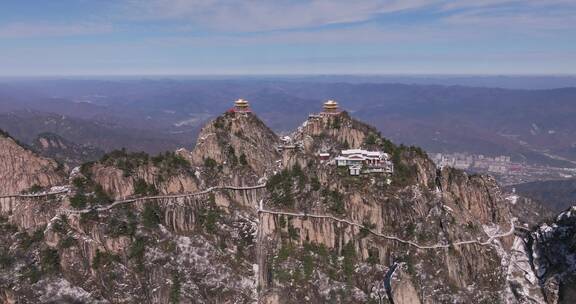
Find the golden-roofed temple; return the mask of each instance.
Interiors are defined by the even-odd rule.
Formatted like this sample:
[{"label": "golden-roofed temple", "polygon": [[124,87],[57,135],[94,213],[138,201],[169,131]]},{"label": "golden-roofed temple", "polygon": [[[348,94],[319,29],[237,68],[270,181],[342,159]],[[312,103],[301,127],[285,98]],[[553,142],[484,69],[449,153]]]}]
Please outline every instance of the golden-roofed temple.
[{"label": "golden-roofed temple", "polygon": [[335,101],[331,99],[331,100],[326,101],[323,105],[323,114],[339,114],[340,112],[338,102]]},{"label": "golden-roofed temple", "polygon": [[241,98],[234,102],[234,111],[237,112],[251,112],[250,108],[249,103],[248,101]]}]

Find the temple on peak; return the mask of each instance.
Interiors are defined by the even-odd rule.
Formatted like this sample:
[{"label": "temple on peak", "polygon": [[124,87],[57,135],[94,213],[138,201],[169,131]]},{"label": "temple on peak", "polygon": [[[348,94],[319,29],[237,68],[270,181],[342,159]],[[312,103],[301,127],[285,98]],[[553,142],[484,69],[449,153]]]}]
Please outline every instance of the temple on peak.
[{"label": "temple on peak", "polygon": [[338,102],[335,101],[331,99],[331,100],[326,101],[323,105],[323,112],[320,114],[327,115],[331,115],[340,114],[340,112]]},{"label": "temple on peak", "polygon": [[316,119],[329,116],[338,115],[342,113],[340,110],[338,102],[332,99],[331,99],[324,102],[323,107],[323,111],[319,113],[317,113],[309,114],[309,118],[312,119]]},{"label": "temple on peak", "polygon": [[251,111],[248,101],[241,98],[234,102],[234,105],[233,112],[246,113],[250,113]]}]

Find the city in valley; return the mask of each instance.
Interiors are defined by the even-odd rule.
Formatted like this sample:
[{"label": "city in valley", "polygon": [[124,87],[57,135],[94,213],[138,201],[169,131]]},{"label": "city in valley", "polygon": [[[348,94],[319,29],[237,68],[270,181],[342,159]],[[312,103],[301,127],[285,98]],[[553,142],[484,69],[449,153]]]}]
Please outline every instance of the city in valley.
[{"label": "city in valley", "polygon": [[474,173],[488,173],[495,177],[501,185],[505,186],[535,181],[552,180],[567,179],[576,177],[576,168],[546,166],[522,162],[518,162],[512,161],[510,156],[488,156],[480,154],[473,154],[464,152],[458,153],[436,153],[430,152],[431,159],[440,167],[448,166]]}]

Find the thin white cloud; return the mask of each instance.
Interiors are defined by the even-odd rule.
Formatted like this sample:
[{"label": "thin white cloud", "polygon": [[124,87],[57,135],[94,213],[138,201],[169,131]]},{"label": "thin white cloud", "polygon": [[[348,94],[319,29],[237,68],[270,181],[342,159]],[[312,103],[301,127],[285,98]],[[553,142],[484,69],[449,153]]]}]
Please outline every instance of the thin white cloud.
[{"label": "thin white cloud", "polygon": [[[492,7],[502,5],[507,5],[520,2],[517,0],[477,0],[473,1],[449,1],[443,4],[442,8],[446,10],[459,9],[475,8]],[[524,0],[529,1],[531,0]]]},{"label": "thin white cloud", "polygon": [[333,29],[331,28],[311,31],[307,30],[298,30],[275,32],[260,32],[247,35],[227,34],[229,33],[196,36],[179,33],[175,35],[146,39],[145,43],[157,46],[175,45],[186,46],[218,46],[222,47],[226,46],[285,45],[295,45],[310,46],[319,45],[323,46],[332,45],[361,44],[365,46],[390,44],[390,46],[401,44],[435,42],[451,42],[455,40],[469,40],[473,41],[478,40],[480,35],[472,35],[470,30],[459,28],[431,28],[424,26],[414,26],[392,27],[385,28],[373,25],[363,25],[346,28]]},{"label": "thin white cloud", "polygon": [[357,23],[369,22],[387,14],[391,15],[402,11],[420,9],[429,13],[438,13],[437,18],[426,21],[429,26],[436,27],[443,25],[456,26],[461,25],[495,27],[510,27],[534,29],[563,29],[576,27],[576,0],[486,0],[464,1],[436,0],[300,0],[296,1],[284,0],[129,0],[124,12],[133,19],[148,21],[167,21],[165,29],[177,31],[198,31],[209,30],[213,32],[231,33],[246,32],[268,32],[278,30],[300,30],[317,29],[327,25],[344,24],[362,25]]},{"label": "thin white cloud", "polygon": [[42,24],[20,23],[10,23],[12,24],[0,25],[0,38],[21,38],[44,37],[55,37],[74,36],[109,33],[113,31],[113,26],[109,24]]},{"label": "thin white cloud", "polygon": [[444,18],[443,21],[448,24],[457,25],[477,26],[484,29],[497,28],[512,28],[528,30],[572,30],[576,29],[576,9],[565,9],[543,11],[527,9],[509,10],[474,9],[456,13]]},{"label": "thin white cloud", "polygon": [[484,8],[493,7],[506,6],[527,7],[525,6],[533,7],[556,6],[570,6],[574,7],[576,4],[574,0],[475,0],[473,1],[450,1],[443,3],[442,7],[445,9],[465,9]]},{"label": "thin white cloud", "polygon": [[136,18],[174,20],[184,21],[198,27],[224,31],[263,31],[306,28],[334,24],[360,22],[368,20],[377,15],[411,9],[419,8],[432,3],[434,0],[360,0],[356,1],[346,0],[310,0],[300,1],[278,0],[274,1],[266,0],[151,0],[147,1],[139,0],[131,0],[128,8],[130,13]]}]

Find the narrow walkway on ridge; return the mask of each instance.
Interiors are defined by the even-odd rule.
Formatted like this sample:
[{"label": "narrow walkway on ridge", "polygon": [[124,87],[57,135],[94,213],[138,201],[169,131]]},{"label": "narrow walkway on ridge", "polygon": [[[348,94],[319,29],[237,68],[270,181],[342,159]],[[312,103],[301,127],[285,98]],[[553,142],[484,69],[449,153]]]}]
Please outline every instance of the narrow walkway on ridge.
[{"label": "narrow walkway on ridge", "polygon": [[396,236],[386,235],[368,228],[365,226],[342,218],[338,218],[331,215],[324,215],[278,211],[264,209],[261,201],[258,211],[260,213],[264,213],[296,217],[328,219],[364,229],[374,235],[383,238],[396,241],[422,249],[431,249],[448,248],[452,246],[457,246],[471,244],[488,245],[495,239],[509,236],[513,234],[515,230],[514,218],[511,219],[509,231],[503,233],[492,235],[488,235],[488,240],[484,241],[476,240],[460,241],[447,244],[441,244],[439,243],[431,245],[422,245],[412,241],[402,239]]},{"label": "narrow walkway on ridge", "polygon": [[[408,240],[403,239],[395,236],[383,234],[373,230],[361,224],[353,222],[349,220],[329,215],[289,212],[264,209],[263,205],[263,201],[259,201],[257,213],[263,213],[296,217],[327,219],[353,226],[363,229],[378,237],[399,242],[405,244],[421,249],[431,249],[448,248],[452,246],[458,246],[470,244],[489,245],[493,240],[509,236],[513,234],[516,228],[515,223],[515,218],[511,218],[509,231],[492,235],[487,234],[489,238],[485,241],[477,240],[459,241],[448,244],[443,244],[439,243],[430,245],[424,245]],[[133,203],[138,201],[187,197],[199,196],[207,194],[217,190],[232,190],[239,191],[260,189],[266,187],[266,184],[258,184],[260,185],[242,187],[234,186],[215,186],[199,192],[178,194],[162,195],[138,197],[116,201],[109,205],[101,207],[76,210],[72,209],[60,209],[64,214],[83,214],[95,211],[97,212],[106,211],[122,204]],[[35,198],[66,193],[70,189],[65,189],[52,192],[33,194],[22,194],[6,195],[0,196],[0,199],[7,198]]]}]

